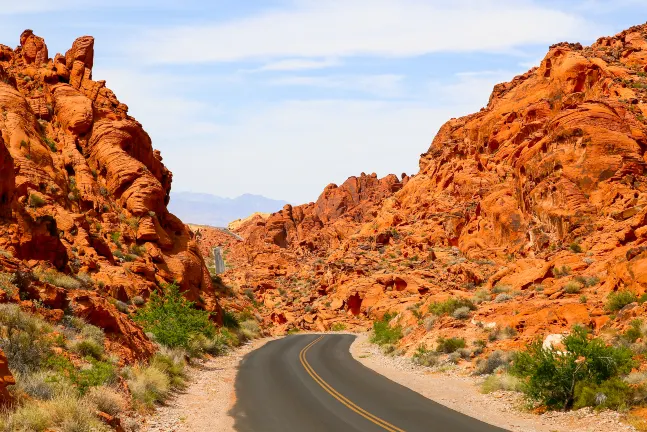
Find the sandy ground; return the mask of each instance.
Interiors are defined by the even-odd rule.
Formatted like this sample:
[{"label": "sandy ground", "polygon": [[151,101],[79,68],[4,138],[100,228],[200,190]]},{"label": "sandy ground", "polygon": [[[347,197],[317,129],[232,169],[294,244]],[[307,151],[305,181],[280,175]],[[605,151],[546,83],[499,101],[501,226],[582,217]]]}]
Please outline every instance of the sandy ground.
[{"label": "sandy ground", "polygon": [[462,376],[455,372],[432,373],[430,369],[413,364],[408,358],[386,356],[374,345],[369,342],[367,334],[361,334],[353,343],[350,350],[354,358],[363,364],[390,379],[417,392],[426,397],[450,408],[486,422],[516,432],[615,432],[636,431],[633,427],[620,423],[621,414],[609,411],[596,413],[588,409],[565,413],[548,413],[539,415],[523,412],[523,400],[515,392],[497,392],[486,395],[479,392],[480,379],[470,376]]},{"label": "sandy ground", "polygon": [[[518,394],[507,392],[496,392],[489,395],[480,394],[479,379],[471,376],[462,376],[456,372],[432,373],[430,369],[415,365],[408,358],[386,356],[374,345],[369,343],[367,334],[361,334],[351,346],[351,353],[356,360],[388,378],[415,391],[428,398],[455,410],[489,423],[516,432],[633,432],[634,428],[620,422],[621,415],[614,412],[595,413],[587,409],[566,413],[531,414],[523,411],[523,403]],[[234,432],[234,419],[227,414],[235,403],[236,398],[234,385],[239,363],[246,354],[259,348],[272,339],[266,338],[252,342],[224,356],[207,360],[192,371],[189,387],[183,392],[179,393],[147,420],[142,430],[146,432],[201,432],[205,431]]]},{"label": "sandy ground", "polygon": [[171,399],[151,417],[146,422],[142,429],[145,432],[201,432],[205,431],[234,432],[234,419],[227,414],[235,403],[235,380],[239,364],[244,356],[248,353],[259,348],[273,338],[264,338],[252,342],[223,356],[210,359],[198,365],[192,372],[188,388]]}]

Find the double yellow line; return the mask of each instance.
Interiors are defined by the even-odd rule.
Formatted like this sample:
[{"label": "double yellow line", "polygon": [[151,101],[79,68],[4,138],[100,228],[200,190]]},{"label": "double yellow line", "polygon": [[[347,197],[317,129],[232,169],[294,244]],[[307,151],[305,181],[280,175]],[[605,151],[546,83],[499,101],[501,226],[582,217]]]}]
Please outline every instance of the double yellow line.
[{"label": "double yellow line", "polygon": [[310,376],[328,393],[348,408],[375,424],[390,432],[406,432],[401,429],[370,413],[358,406],[338,392],[317,374],[307,361],[306,354],[309,349],[325,337],[321,336],[302,349],[299,355],[300,360],[303,366]]}]

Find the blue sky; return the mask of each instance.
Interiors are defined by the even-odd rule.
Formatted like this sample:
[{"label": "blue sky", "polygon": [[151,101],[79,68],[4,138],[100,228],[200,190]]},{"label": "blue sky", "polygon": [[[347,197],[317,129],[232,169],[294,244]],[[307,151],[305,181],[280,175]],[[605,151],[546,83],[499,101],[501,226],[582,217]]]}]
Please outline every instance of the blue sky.
[{"label": "blue sky", "polygon": [[297,203],[314,201],[325,186],[361,173],[416,173],[420,153],[425,152],[438,129],[447,119],[476,111],[486,104],[493,85],[510,79],[540,62],[550,44],[562,41],[592,43],[597,37],[612,34],[647,20],[647,2],[640,0],[478,0],[247,0],[177,1],[75,0],[0,0],[0,42],[15,48],[22,30],[29,28],[46,39],[51,57],[57,52],[64,53],[76,37],[88,34],[96,37],[94,79],[103,79],[148,131],[174,175],[174,189],[233,197],[248,192]]}]

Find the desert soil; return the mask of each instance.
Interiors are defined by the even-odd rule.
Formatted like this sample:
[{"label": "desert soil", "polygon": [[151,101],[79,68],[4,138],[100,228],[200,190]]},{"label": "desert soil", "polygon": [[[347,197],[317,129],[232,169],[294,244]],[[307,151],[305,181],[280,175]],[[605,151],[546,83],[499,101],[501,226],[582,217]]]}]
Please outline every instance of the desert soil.
[{"label": "desert soil", "polygon": [[235,380],[239,364],[244,356],[250,352],[261,347],[274,338],[265,338],[256,340],[228,353],[227,355],[211,358],[202,362],[192,369],[189,384],[185,391],[180,392],[164,406],[158,409],[156,413],[148,419],[142,430],[146,432],[203,432],[207,431],[234,432],[234,420],[228,413],[235,403]]},{"label": "desert soil", "polygon": [[[360,334],[351,347],[351,353],[356,360],[388,378],[419,393],[424,396],[450,408],[491,424],[516,432],[633,432],[634,428],[621,422],[621,414],[608,411],[596,413],[588,409],[565,413],[548,413],[540,415],[524,412],[523,401],[518,394],[511,392],[497,392],[487,395],[479,393],[480,378],[462,375],[457,370],[442,372],[433,372],[428,368],[415,365],[408,358],[383,355],[378,347],[369,342],[367,334]],[[215,430],[222,432],[234,432],[234,419],[227,414],[236,402],[235,381],[238,367],[243,357],[250,352],[261,347],[273,338],[265,338],[249,343],[227,355],[206,360],[192,370],[190,384],[186,390],[178,394],[149,418],[143,428],[143,432],[193,432]]]}]

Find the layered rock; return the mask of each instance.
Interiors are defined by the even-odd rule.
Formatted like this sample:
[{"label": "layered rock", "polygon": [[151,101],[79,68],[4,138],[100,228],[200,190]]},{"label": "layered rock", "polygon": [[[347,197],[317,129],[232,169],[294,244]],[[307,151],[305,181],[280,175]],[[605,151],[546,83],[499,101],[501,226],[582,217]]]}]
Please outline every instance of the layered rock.
[{"label": "layered rock", "polygon": [[[3,263],[2,271],[15,271],[6,266],[28,266],[24,271],[51,267],[72,277],[87,273],[95,291],[66,292],[36,281],[28,300],[40,300],[54,311],[70,308],[90,322],[105,329],[112,350],[127,360],[146,358],[155,350],[138,326],[113,306],[114,300],[128,302],[135,296],[146,298],[163,284],[177,282],[185,296],[200,307],[213,312],[215,321],[221,319],[216,294],[193,233],[167,210],[172,177],[141,124],[128,114],[128,109],[103,82],[93,80],[94,39],[88,35],[77,39],[69,50],[50,59],[45,41],[28,29],[20,36],[20,46],[13,50],[0,45],[0,249],[15,258],[13,264]],[[62,315],[56,312],[47,312],[53,320]]]}]

